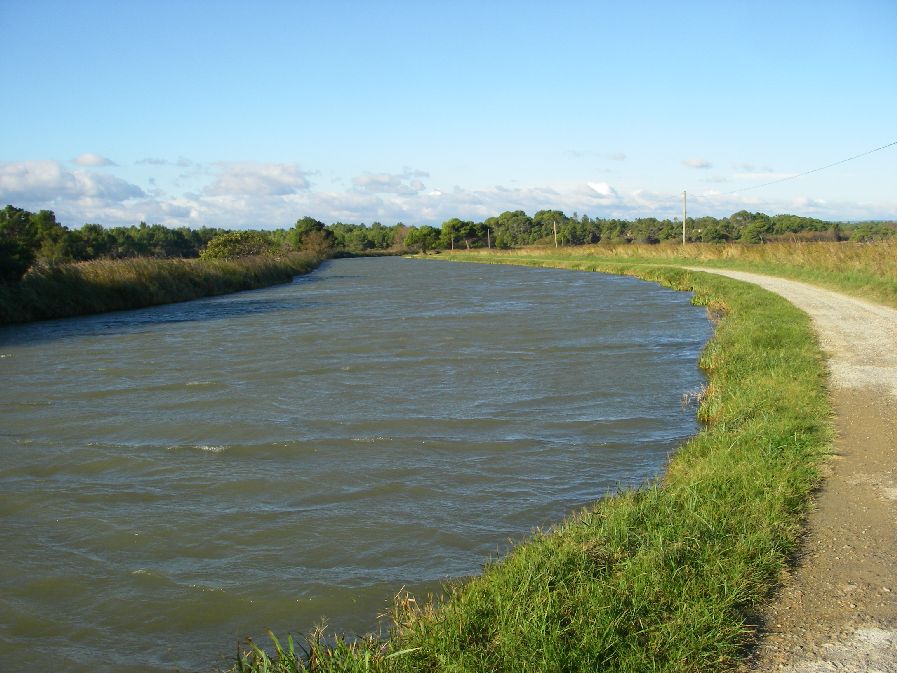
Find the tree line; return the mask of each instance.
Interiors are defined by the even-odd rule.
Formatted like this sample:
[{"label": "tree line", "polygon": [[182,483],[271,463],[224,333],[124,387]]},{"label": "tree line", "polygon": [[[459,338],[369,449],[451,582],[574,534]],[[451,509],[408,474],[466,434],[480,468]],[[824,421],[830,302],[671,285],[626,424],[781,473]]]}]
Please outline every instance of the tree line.
[{"label": "tree line", "polygon": [[158,224],[148,225],[142,221],[138,226],[106,228],[98,224],[85,224],[81,229],[72,230],[58,222],[52,210],[42,210],[34,213],[8,204],[0,213],[0,282],[16,281],[34,264],[49,265],[102,258],[152,257],[163,258],[180,258],[197,257],[208,242],[226,230],[209,228],[193,229],[185,227],[173,229]]},{"label": "tree line", "polygon": [[[400,222],[391,226],[376,222],[369,225],[338,222],[329,224],[308,216],[300,218],[290,229],[231,231],[219,228],[169,228],[158,224],[108,228],[98,224],[86,224],[75,230],[60,224],[51,210],[31,212],[8,204],[0,213],[0,283],[16,282],[34,265],[45,266],[104,258],[154,257],[159,258],[234,258],[250,255],[286,253],[301,250],[323,255],[338,253],[356,254],[488,247],[505,248],[540,244],[577,245],[601,243],[653,243],[682,239],[682,221],[677,219],[637,218],[632,220],[596,218],[574,213],[571,217],[559,210],[541,210],[530,216],[521,210],[507,211],[479,222],[452,217],[437,228],[429,225],[409,226]],[[852,225],[787,214],[770,216],[743,210],[725,218],[703,217],[687,219],[686,238],[689,242],[717,243],[734,241],[760,243],[784,239],[870,241],[897,237],[897,222],[870,222]]]}]

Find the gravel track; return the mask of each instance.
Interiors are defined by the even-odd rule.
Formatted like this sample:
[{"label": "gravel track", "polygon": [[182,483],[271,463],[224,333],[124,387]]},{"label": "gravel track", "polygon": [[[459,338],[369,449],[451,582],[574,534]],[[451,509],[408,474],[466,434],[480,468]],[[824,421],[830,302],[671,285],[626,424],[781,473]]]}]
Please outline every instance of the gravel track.
[{"label": "gravel track", "polygon": [[897,673],[897,412],[897,310],[888,308],[800,282],[744,272],[693,267],[693,271],[715,273],[758,285],[784,297],[811,317],[828,363],[836,433],[833,457],[827,462],[825,479],[809,515],[801,553],[763,619],[760,644],[742,672],[828,673],[838,671],[873,673]]}]

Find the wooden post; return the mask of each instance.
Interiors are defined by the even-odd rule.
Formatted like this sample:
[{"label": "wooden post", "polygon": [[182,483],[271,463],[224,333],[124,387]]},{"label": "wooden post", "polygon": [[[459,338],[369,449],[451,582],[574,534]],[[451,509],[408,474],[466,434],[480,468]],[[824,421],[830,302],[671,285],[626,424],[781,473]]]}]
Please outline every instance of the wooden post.
[{"label": "wooden post", "polygon": [[682,234],[682,244],[686,246],[686,232],[687,210],[687,196],[686,191],[683,191],[683,211]]}]

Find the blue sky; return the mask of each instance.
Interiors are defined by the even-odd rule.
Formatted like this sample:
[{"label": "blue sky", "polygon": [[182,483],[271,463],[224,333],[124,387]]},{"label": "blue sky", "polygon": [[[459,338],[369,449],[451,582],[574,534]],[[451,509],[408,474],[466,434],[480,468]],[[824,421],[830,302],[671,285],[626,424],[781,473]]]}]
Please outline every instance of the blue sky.
[{"label": "blue sky", "polygon": [[682,190],[689,190],[689,215],[727,215],[743,208],[847,220],[897,217],[897,145],[812,175],[758,189],[747,188],[812,169],[897,141],[897,3],[892,0],[840,2],[491,2],[202,2],[166,0],[122,2],[0,0],[0,26],[8,37],[0,68],[6,99],[0,110],[0,201],[31,209],[51,208],[66,225],[156,223],[170,225],[280,228],[307,214],[326,221],[438,224],[452,216],[478,220],[505,210],[553,208],[600,217],[679,216]]}]

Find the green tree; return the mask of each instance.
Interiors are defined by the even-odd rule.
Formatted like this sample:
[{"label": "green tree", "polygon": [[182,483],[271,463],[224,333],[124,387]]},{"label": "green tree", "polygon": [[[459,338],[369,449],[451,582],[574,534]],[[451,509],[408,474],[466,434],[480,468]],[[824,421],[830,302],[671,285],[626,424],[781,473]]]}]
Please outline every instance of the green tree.
[{"label": "green tree", "polygon": [[63,225],[57,221],[54,212],[49,210],[42,210],[31,215],[31,220],[33,225],[38,247],[37,252],[37,261],[47,264],[53,264],[70,261],[74,258],[77,246],[77,237]]},{"label": "green tree", "polygon": [[320,234],[308,243],[316,247],[320,247],[322,239],[327,246],[332,246],[335,238],[333,232],[327,229],[324,223],[309,216],[305,216],[297,221],[293,228],[288,233],[287,240],[294,249],[304,249],[306,246],[305,238],[311,234],[315,233]]},{"label": "green tree", "polygon": [[368,234],[367,228],[363,226],[357,226],[347,233],[344,238],[344,245],[345,249],[351,252],[362,252],[372,248],[373,244]]},{"label": "green tree", "polygon": [[731,240],[731,235],[725,226],[714,218],[700,218],[704,221],[697,228],[701,230],[699,234],[701,242],[712,243],[716,243],[725,242]]},{"label": "green tree", "polygon": [[464,225],[463,221],[456,217],[443,222],[441,226],[441,243],[444,248],[454,249],[455,244],[458,240],[460,232]]},{"label": "green tree", "polygon": [[384,226],[379,222],[374,221],[367,233],[372,248],[385,250],[392,246],[394,239],[394,232],[392,228]]},{"label": "green tree", "polygon": [[528,244],[539,238],[541,234],[533,232],[534,226],[533,221],[524,211],[519,210],[515,211],[505,211],[498,216],[495,225],[496,240],[499,247],[505,247]]},{"label": "green tree", "polygon": [[404,242],[407,247],[424,253],[438,247],[440,239],[440,231],[434,227],[426,224],[419,228],[414,227],[409,230],[405,237]]},{"label": "green tree", "polygon": [[212,239],[199,256],[204,259],[232,259],[242,257],[269,254],[275,251],[275,246],[270,237],[259,231],[253,230],[222,233]]},{"label": "green tree", "polygon": [[116,248],[117,242],[115,235],[110,231],[105,229],[99,224],[90,224],[86,224],[76,233],[78,240],[75,257],[82,260],[88,260],[112,255]]},{"label": "green tree", "polygon": [[555,227],[557,227],[559,242],[566,242],[566,236],[561,234],[565,232],[568,237],[570,233],[570,229],[567,225],[570,220],[561,210],[540,210],[535,213],[532,219],[533,228],[530,237],[530,242],[534,243],[541,240],[553,244]]},{"label": "green tree", "polygon": [[405,225],[401,222],[398,222],[392,229],[392,243],[391,247],[395,249],[400,250],[407,248],[405,241],[405,239],[412,228]]},{"label": "green tree", "polygon": [[750,243],[763,243],[768,235],[772,232],[772,227],[770,222],[757,219],[743,228],[740,235],[739,240]]},{"label": "green tree", "polygon": [[39,244],[31,212],[8,205],[0,213],[0,282],[7,283],[18,282],[34,262]]}]

